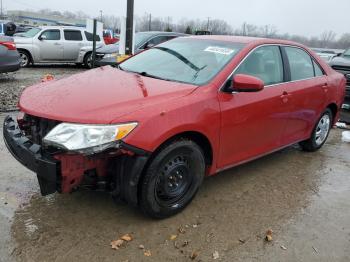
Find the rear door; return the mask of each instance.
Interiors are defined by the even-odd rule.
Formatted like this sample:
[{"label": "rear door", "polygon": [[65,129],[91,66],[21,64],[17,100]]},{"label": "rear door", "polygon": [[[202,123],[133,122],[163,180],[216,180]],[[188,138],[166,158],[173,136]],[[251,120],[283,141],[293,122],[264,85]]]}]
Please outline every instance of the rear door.
[{"label": "rear door", "polygon": [[59,61],[63,60],[64,47],[62,38],[61,31],[60,29],[47,29],[49,30],[44,30],[39,36],[38,38],[34,40],[36,45],[38,46],[38,50],[40,55],[40,60],[43,61]]},{"label": "rear door", "polygon": [[328,85],[327,78],[321,68],[309,54],[305,50],[298,47],[286,46],[283,49],[290,72],[290,81],[287,85],[286,90],[290,96],[291,106],[291,110],[285,132],[283,138],[286,145],[309,137],[314,126],[321,113],[325,108],[326,97],[328,92]]},{"label": "rear door", "polygon": [[[264,81],[265,85],[264,91],[256,92],[242,92],[233,94],[221,92],[219,94],[219,98],[221,110],[221,126],[220,149],[219,168],[242,162],[281,147],[281,137],[285,128],[290,108],[290,102],[285,92],[285,76],[282,58],[279,46],[275,45],[259,47],[254,51],[243,61],[234,74],[247,74],[258,78]],[[225,84],[231,85],[232,79]]]},{"label": "rear door", "polygon": [[83,40],[82,32],[79,30],[64,29],[63,31],[64,37],[64,60],[67,61],[76,61],[78,58],[81,47],[84,45]]}]

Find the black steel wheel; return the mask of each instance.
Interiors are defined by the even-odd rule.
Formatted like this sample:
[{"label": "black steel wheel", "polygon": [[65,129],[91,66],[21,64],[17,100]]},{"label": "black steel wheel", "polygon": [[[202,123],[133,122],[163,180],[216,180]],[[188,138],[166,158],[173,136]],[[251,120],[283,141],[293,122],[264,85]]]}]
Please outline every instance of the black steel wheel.
[{"label": "black steel wheel", "polygon": [[201,183],[202,183],[205,171],[205,163],[203,154],[201,148],[193,142],[188,140],[181,140],[173,143],[165,147],[157,153],[157,155],[153,158],[144,175],[141,186],[139,203],[143,211],[148,215],[155,218],[163,218],[171,216],[183,210],[191,201],[198,190]]}]

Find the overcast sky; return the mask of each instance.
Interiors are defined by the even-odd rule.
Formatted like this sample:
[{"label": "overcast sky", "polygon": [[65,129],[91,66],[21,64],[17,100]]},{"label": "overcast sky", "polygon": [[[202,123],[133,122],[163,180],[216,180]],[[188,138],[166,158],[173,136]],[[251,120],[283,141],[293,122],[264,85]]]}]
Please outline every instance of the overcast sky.
[{"label": "overcast sky", "polygon": [[[260,25],[264,25],[268,24],[275,25],[278,29],[278,33],[282,33],[299,34],[309,36],[317,36],[326,30],[333,30],[339,35],[343,33],[350,32],[350,0],[252,0],[215,0],[211,1],[199,0],[135,0],[135,14],[142,15],[145,13],[151,13],[155,16],[172,17],[174,21],[183,17],[196,19],[197,18],[205,19],[208,17],[221,19],[225,20],[235,28],[238,28],[244,22]],[[104,14],[113,14],[117,16],[124,15],[126,8],[126,0],[100,0],[96,1],[86,0],[3,0],[4,10],[33,9],[38,9],[49,8],[53,10],[66,11],[76,11],[80,10],[92,16],[98,16],[101,9]]]}]

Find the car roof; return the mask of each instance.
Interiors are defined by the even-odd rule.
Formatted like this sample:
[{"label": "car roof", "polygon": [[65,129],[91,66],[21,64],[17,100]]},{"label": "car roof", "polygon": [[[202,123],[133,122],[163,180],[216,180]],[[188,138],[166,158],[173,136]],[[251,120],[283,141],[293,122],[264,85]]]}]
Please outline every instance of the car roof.
[{"label": "car roof", "polygon": [[153,35],[173,35],[186,36],[186,34],[182,33],[175,32],[171,32],[157,31],[145,31],[143,32],[136,32],[139,33]]},{"label": "car roof", "polygon": [[235,43],[250,44],[254,45],[269,44],[275,44],[290,45],[299,46],[303,47],[304,46],[300,44],[292,41],[278,39],[266,38],[253,37],[243,36],[220,35],[219,35],[199,35],[195,36],[191,36],[191,38],[201,39],[212,40],[223,41]]},{"label": "car roof", "polygon": [[37,28],[46,29],[69,29],[82,30],[86,30],[86,28],[85,27],[69,26],[40,26]]}]

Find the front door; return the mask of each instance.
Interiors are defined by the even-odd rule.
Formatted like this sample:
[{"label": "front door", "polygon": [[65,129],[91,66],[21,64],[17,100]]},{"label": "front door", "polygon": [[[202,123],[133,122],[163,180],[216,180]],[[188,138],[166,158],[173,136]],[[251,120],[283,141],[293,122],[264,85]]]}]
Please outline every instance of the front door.
[{"label": "front door", "polygon": [[281,147],[281,137],[286,126],[290,107],[289,95],[285,92],[284,71],[281,54],[279,46],[261,46],[250,54],[237,69],[234,74],[245,74],[257,77],[264,81],[265,87],[263,91],[247,93],[229,93],[219,92],[219,99],[221,110],[221,125],[220,144],[219,169],[246,161],[265,153]]},{"label": "front door", "polygon": [[63,42],[61,38],[61,31],[58,29],[49,29],[51,30],[46,30],[41,33],[39,37],[35,40],[37,43],[40,55],[40,58],[41,62],[46,61],[59,61],[63,60],[63,55],[64,49]]}]

